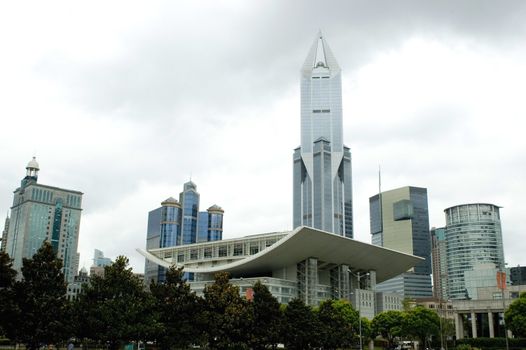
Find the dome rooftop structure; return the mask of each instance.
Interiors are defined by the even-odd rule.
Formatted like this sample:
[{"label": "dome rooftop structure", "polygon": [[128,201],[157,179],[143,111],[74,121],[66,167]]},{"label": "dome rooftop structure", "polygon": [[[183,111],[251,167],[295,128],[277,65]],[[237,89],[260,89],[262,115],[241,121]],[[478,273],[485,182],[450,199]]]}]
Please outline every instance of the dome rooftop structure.
[{"label": "dome rooftop structure", "polygon": [[36,157],[33,157],[31,161],[27,164],[26,169],[26,175],[24,179],[22,181],[22,187],[24,187],[30,183],[35,182],[36,182],[38,178],[39,166],[38,162],[36,161]]},{"label": "dome rooftop structure", "polygon": [[168,198],[162,202],[161,203],[162,206],[167,206],[165,205],[172,206],[179,206],[180,204],[175,198],[171,197]]},{"label": "dome rooftop structure", "polygon": [[36,157],[33,157],[31,161],[27,164],[26,169],[32,169],[39,170],[39,165],[37,161],[36,162]]},{"label": "dome rooftop structure", "polygon": [[224,211],[221,207],[216,204],[213,205],[206,210],[209,211],[217,211],[224,212]]}]

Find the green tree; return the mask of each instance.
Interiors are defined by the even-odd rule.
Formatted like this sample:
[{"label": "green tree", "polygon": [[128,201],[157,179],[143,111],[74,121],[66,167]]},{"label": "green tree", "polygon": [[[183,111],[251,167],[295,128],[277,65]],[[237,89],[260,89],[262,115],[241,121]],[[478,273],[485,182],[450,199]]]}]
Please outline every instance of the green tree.
[{"label": "green tree", "polygon": [[280,305],[276,298],[272,295],[266,286],[259,281],[254,284],[253,289],[254,294],[253,296],[252,307],[254,320],[251,332],[251,339],[250,344],[253,349],[264,349],[269,346],[274,349],[275,349],[280,341],[280,331],[282,323],[282,314],[280,310]]},{"label": "green tree", "polygon": [[519,298],[512,302],[511,304],[505,312],[505,322],[509,330],[511,330],[514,336],[521,337],[526,337],[526,292],[521,293]]},{"label": "green tree", "polygon": [[15,282],[15,278],[17,273],[12,267],[12,260],[7,253],[0,251],[0,327],[0,336],[5,335],[5,327],[8,327],[16,313],[16,307],[14,303],[14,299],[13,286]]},{"label": "green tree", "polygon": [[22,275],[22,280],[15,282],[13,289],[16,311],[12,316],[11,325],[6,327],[6,331],[9,338],[18,342],[25,344],[26,348],[31,350],[36,349],[42,344],[56,344],[66,339],[68,335],[66,332],[68,320],[66,318],[67,301],[66,296],[66,286],[62,269],[62,260],[58,259],[50,243],[46,241],[36,253],[29,259],[23,258]]},{"label": "green tree", "polygon": [[405,313],[402,325],[402,333],[410,336],[419,340],[421,345],[420,346],[425,348],[431,336],[439,335],[440,321],[437,313],[422,306],[416,306]]},{"label": "green tree", "polygon": [[362,333],[362,339],[364,347],[367,348],[367,343],[374,338],[372,330],[372,321],[365,317],[362,317],[361,321]]},{"label": "green tree", "polygon": [[383,339],[387,340],[389,348],[393,347],[395,338],[401,335],[401,328],[403,321],[403,314],[401,311],[393,310],[381,312],[373,318],[371,326],[373,335],[380,335]]},{"label": "green tree", "polygon": [[250,330],[252,329],[253,315],[249,302],[240,296],[238,287],[233,285],[229,282],[229,273],[221,272],[215,275],[215,282],[205,287],[204,292],[203,305],[204,309],[203,314],[206,324],[208,340],[208,346],[213,349],[247,348],[250,338]]},{"label": "green tree", "polygon": [[318,336],[319,324],[316,316],[311,307],[306,305],[301,299],[292,299],[284,309],[284,320],[282,330],[282,339],[287,349],[295,350],[296,349],[310,349],[317,346],[319,342]]},{"label": "green tree", "polygon": [[350,346],[353,339],[353,323],[348,321],[354,321],[349,315],[345,315],[345,309],[341,303],[336,307],[337,301],[329,299],[322,302],[317,310],[317,315],[319,323],[319,339],[324,349],[333,349]]},{"label": "green tree", "polygon": [[159,315],[160,328],[157,337],[157,344],[161,349],[180,348],[186,348],[193,344],[198,343],[201,336],[200,328],[197,326],[200,320],[201,306],[195,293],[191,291],[189,285],[183,278],[183,269],[173,266],[166,270],[166,279],[164,283],[151,283],[150,290],[156,301],[156,308]]},{"label": "green tree", "polygon": [[128,267],[129,260],[123,256],[119,256],[113,264],[105,267],[103,276],[93,276],[89,283],[83,290],[75,302],[73,309],[76,316],[75,329],[77,338],[88,338],[104,344],[108,341],[110,349],[116,349],[126,342],[151,339],[159,330],[160,326],[155,308],[155,301],[152,295],[144,290],[144,286],[137,276],[133,274],[132,269]]}]

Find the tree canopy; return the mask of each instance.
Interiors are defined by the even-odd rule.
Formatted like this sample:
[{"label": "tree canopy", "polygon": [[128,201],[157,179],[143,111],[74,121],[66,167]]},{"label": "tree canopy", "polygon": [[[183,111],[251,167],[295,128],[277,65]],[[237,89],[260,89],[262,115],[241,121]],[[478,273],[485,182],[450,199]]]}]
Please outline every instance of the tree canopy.
[{"label": "tree canopy", "polygon": [[14,303],[14,297],[12,288],[15,282],[16,272],[12,267],[12,260],[7,253],[0,251],[0,316],[0,336],[5,335],[6,331],[5,329],[9,326],[17,311],[17,309]]},{"label": "tree canopy", "polygon": [[511,330],[514,335],[518,337],[526,337],[526,292],[523,292],[518,299],[514,300],[508,308],[505,313],[505,322],[509,330]]},{"label": "tree canopy", "polygon": [[182,268],[177,268],[173,266],[166,270],[166,281],[159,283],[151,283],[150,290],[155,300],[155,306],[160,325],[158,332],[155,336],[158,344],[162,349],[177,348],[186,348],[190,345],[199,343],[202,337],[200,327],[199,327],[201,320],[199,316],[201,306],[195,293],[190,290],[190,287],[183,278],[184,274]]},{"label": "tree canopy", "polygon": [[14,283],[13,288],[13,301],[16,307],[11,316],[10,325],[5,328],[8,337],[20,343],[24,343],[27,349],[37,349],[42,344],[54,344],[62,341],[68,337],[66,313],[67,308],[66,287],[62,270],[62,261],[58,258],[50,243],[46,241],[31,259],[23,258],[22,280]]},{"label": "tree canopy", "polygon": [[264,349],[270,347],[275,349],[280,340],[280,331],[283,320],[279,302],[277,300],[270,292],[266,286],[259,281],[257,281],[253,287],[253,298],[252,303],[253,319],[250,344],[253,349]]},{"label": "tree canopy", "polygon": [[115,349],[127,342],[134,340],[141,340],[150,338],[159,331],[160,325],[156,314],[155,301],[151,294],[146,292],[141,281],[132,273],[132,269],[128,267],[128,259],[120,255],[113,264],[105,267],[103,276],[94,276],[75,302],[73,309],[76,310],[77,320],[77,333],[83,337],[98,341],[102,343],[109,342],[110,348]]},{"label": "tree canopy", "polygon": [[232,285],[229,281],[229,277],[228,273],[220,272],[215,275],[215,282],[205,287],[204,291],[203,306],[203,315],[206,322],[209,348],[215,349],[242,348],[247,347],[250,337],[250,329],[252,328],[253,316],[248,301],[241,297],[239,291],[239,287]]},{"label": "tree canopy", "polygon": [[402,326],[402,332],[417,339],[421,342],[421,346],[425,347],[431,336],[439,334],[440,324],[440,320],[437,313],[422,306],[416,306],[404,314]]},{"label": "tree canopy", "polygon": [[319,328],[317,318],[311,307],[306,305],[301,299],[292,299],[284,309],[284,324],[282,328],[282,335],[284,344],[287,349],[310,349],[317,346],[318,342],[317,332]]},{"label": "tree canopy", "polygon": [[381,335],[384,339],[388,341],[388,346],[391,347],[393,346],[395,338],[401,335],[403,319],[403,312],[395,310],[385,311],[375,316],[372,321],[371,327],[373,335]]}]

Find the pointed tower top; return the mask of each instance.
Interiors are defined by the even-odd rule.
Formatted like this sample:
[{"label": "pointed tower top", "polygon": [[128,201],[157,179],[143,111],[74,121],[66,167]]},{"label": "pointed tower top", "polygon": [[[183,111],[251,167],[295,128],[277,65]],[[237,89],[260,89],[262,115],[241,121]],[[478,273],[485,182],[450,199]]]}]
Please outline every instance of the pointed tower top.
[{"label": "pointed tower top", "polygon": [[320,29],[319,30],[309,52],[302,68],[302,73],[306,74],[310,74],[315,70],[327,70],[331,73],[336,73],[341,70],[324,37]]},{"label": "pointed tower top", "polygon": [[184,187],[184,191],[190,190],[194,190],[195,191],[197,186],[196,185],[195,183],[190,180],[191,181],[186,182],[183,186]]}]

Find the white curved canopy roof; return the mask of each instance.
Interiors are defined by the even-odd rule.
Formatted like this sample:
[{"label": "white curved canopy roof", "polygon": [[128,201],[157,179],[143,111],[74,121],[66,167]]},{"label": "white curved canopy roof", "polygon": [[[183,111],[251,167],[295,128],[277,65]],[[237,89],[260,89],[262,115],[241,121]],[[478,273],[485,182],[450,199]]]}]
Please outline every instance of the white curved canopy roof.
[{"label": "white curved canopy roof", "polygon": [[[291,232],[274,244],[256,254],[225,264],[214,266],[205,266],[201,267],[189,266],[184,267],[186,272],[203,273],[212,273],[223,271],[236,275],[264,273],[295,264],[310,257],[316,257],[320,263],[337,264],[347,264],[354,271],[376,271],[377,283],[382,282],[405,272],[420,262],[425,259],[408,254],[358,241],[341,236],[308,227],[300,227]],[[161,266],[168,267],[172,264],[142,249],[136,250],[151,261]],[[225,243],[226,240],[213,242],[219,244]],[[189,247],[193,245],[185,245]]]}]

